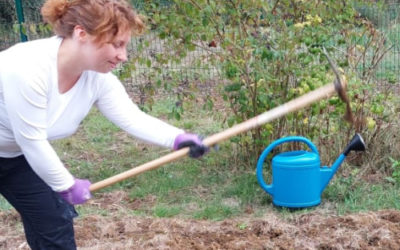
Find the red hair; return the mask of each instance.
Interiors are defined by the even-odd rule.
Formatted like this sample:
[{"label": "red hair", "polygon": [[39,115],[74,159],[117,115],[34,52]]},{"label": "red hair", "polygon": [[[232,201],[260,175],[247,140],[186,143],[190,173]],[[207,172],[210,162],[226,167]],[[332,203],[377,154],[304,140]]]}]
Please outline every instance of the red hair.
[{"label": "red hair", "polygon": [[46,0],[41,10],[44,21],[50,24],[56,34],[62,37],[70,37],[76,25],[80,25],[87,33],[96,37],[95,41],[99,43],[108,42],[112,41],[119,34],[130,31],[135,35],[141,34],[144,30],[145,26],[140,16],[136,14],[133,8],[124,0]]}]

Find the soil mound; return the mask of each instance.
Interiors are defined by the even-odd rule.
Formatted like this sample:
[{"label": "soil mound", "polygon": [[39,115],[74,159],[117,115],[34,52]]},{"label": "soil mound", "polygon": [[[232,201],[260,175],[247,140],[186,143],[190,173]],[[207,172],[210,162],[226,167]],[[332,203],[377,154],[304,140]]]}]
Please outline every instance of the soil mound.
[{"label": "soil mound", "polygon": [[[385,210],[373,212],[366,212],[341,216],[321,214],[318,210],[305,214],[295,215],[288,219],[282,218],[275,213],[267,214],[261,218],[237,218],[221,221],[211,221],[175,218],[170,219],[135,216],[128,212],[131,208],[122,206],[114,201],[116,196],[124,199],[124,193],[115,193],[111,196],[104,196],[98,200],[92,200],[87,206],[99,206],[107,215],[86,215],[75,220],[76,238],[79,249],[113,250],[126,249],[256,249],[394,249],[400,249],[400,211],[394,210]],[[18,214],[13,210],[0,213],[0,249],[29,249],[25,241]],[[112,198],[115,203],[109,203]]]}]

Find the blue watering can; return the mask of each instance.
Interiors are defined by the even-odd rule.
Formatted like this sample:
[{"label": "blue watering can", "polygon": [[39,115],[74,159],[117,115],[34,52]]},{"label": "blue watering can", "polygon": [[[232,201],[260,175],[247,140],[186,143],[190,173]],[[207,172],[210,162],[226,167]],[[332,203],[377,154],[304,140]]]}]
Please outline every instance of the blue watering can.
[{"label": "blue watering can", "polygon": [[[321,194],[335,173],[350,151],[365,151],[365,145],[361,135],[356,134],[343,152],[331,167],[324,166],[320,168],[320,159],[318,151],[315,145],[306,138],[298,136],[291,136],[282,138],[277,140],[272,143],[264,150],[259,158],[257,165],[257,178],[260,185],[263,189],[273,197],[273,204],[277,206],[293,208],[301,208],[315,206],[321,203]],[[272,182],[269,186],[264,181],[262,172],[265,159],[272,149],[281,144],[288,142],[302,142],[308,145],[312,152],[302,150],[298,151],[283,152],[273,157],[272,162]]]}]

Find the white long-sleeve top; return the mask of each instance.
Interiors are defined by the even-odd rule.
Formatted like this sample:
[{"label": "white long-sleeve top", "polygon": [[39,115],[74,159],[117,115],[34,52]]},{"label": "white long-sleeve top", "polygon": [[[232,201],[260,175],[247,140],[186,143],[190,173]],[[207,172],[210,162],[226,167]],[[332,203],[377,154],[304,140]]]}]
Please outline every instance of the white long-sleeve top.
[{"label": "white long-sleeve top", "polygon": [[74,182],[73,177],[60,160],[49,141],[69,136],[74,133],[93,105],[96,105],[103,115],[115,124],[132,135],[142,140],[165,147],[172,147],[175,137],[184,131],[143,113],[130,99],[120,81],[111,73],[104,74],[92,71],[85,71],[74,86],[64,94],[59,93],[58,85],[57,54],[62,38],[56,36],[54,37],[18,44],[0,53],[0,157],[12,158],[23,154],[34,171],[55,191],[62,191],[71,187]]}]

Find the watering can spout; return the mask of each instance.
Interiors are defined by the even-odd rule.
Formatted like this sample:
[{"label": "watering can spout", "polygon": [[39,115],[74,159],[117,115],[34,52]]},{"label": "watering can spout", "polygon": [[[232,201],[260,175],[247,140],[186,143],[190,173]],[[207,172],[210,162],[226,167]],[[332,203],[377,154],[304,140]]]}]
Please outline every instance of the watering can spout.
[{"label": "watering can spout", "polygon": [[329,167],[325,166],[321,168],[321,194],[325,188],[328,184],[342,163],[349,153],[351,151],[365,151],[365,144],[360,134],[356,133],[353,137],[349,144],[348,144],[343,152],[333,164],[331,167]]},{"label": "watering can spout", "polygon": [[343,152],[343,153],[346,157],[350,151],[365,151],[365,144],[363,139],[360,134],[356,133],[353,137],[352,139]]}]

